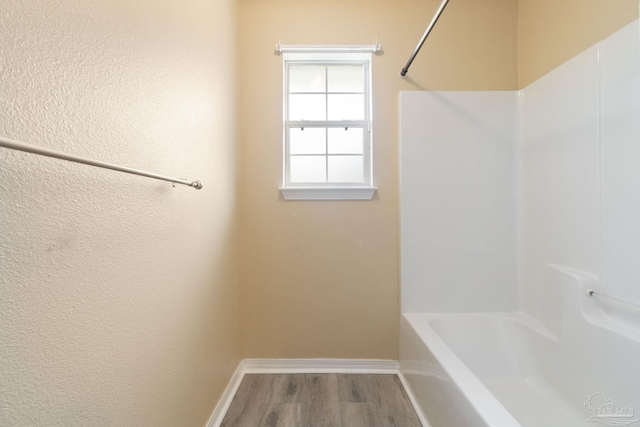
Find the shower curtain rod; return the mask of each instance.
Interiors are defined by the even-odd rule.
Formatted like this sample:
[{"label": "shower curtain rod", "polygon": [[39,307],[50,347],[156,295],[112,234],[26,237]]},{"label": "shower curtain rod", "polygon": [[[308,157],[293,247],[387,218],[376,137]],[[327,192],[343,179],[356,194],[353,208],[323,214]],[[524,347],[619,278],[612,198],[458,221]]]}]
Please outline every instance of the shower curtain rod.
[{"label": "shower curtain rod", "polygon": [[449,0],[443,0],[441,4],[422,37],[415,49],[413,53],[407,62],[405,66],[401,71],[400,76],[405,77],[413,61],[417,55],[428,36],[438,20],[440,16],[444,10]]},{"label": "shower curtain rod", "polygon": [[199,190],[203,187],[200,181],[189,181],[185,179],[181,179],[169,177],[131,168],[69,154],[62,152],[14,140],[8,138],[0,137],[0,147],[26,152],[30,153],[59,159],[88,165],[122,172],[162,180],[178,184],[189,186]]}]

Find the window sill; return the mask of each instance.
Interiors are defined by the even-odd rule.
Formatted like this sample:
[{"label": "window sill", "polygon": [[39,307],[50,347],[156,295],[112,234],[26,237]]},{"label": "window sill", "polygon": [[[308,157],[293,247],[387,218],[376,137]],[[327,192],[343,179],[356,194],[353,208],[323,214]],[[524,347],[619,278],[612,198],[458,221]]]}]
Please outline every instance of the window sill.
[{"label": "window sill", "polygon": [[280,188],[280,191],[285,200],[371,200],[378,188],[374,187],[332,187],[328,188],[314,187],[292,187],[288,188]]}]

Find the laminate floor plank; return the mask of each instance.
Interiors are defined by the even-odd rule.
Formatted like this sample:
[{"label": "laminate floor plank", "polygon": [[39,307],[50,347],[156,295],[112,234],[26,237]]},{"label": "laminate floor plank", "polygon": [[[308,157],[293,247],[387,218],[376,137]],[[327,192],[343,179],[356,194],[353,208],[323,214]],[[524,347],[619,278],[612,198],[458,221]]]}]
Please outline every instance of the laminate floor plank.
[{"label": "laminate floor plank", "polygon": [[272,403],[263,406],[263,415],[255,427],[297,427],[302,425],[301,412],[301,404],[297,403]]},{"label": "laminate floor plank", "polygon": [[257,425],[263,414],[263,408],[265,401],[270,397],[272,386],[273,376],[269,375],[245,375],[220,426],[223,427],[245,427]]},{"label": "laminate floor plank", "polygon": [[339,402],[350,403],[367,403],[374,402],[369,375],[347,374],[338,374]]},{"label": "laminate floor plank", "polygon": [[272,386],[273,390],[268,401],[270,403],[293,403],[308,402],[309,398],[308,393],[307,374],[283,374],[281,375],[273,375]]},{"label": "laminate floor plank", "polygon": [[376,421],[375,412],[375,406],[371,403],[340,403],[340,413],[342,426],[355,427],[380,427]]},{"label": "laminate floor plank", "polygon": [[221,427],[422,427],[397,375],[333,374],[289,374],[283,375],[247,374],[243,379],[222,422]]},{"label": "laminate floor plank", "polygon": [[375,406],[377,414],[377,426],[382,427],[420,427],[421,423],[398,377],[394,375],[369,375],[375,401]]},{"label": "laminate floor plank", "polygon": [[307,374],[307,381],[309,393],[309,404],[303,408],[303,422],[302,426],[317,427],[341,427],[340,414],[338,402],[338,383],[336,374]]}]

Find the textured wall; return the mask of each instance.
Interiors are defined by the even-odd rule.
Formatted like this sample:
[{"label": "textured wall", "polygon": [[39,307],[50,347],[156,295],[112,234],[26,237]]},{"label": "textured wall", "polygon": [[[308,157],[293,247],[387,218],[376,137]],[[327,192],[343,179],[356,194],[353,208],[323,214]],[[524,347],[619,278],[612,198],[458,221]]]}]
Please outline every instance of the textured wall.
[{"label": "textured wall", "polygon": [[162,182],[13,151],[0,150],[0,426],[204,426],[238,362],[237,298],[238,228],[235,196],[234,99],[234,4],[231,0],[43,1],[3,0],[0,39],[0,135],[56,149],[164,174],[203,180],[203,191]]},{"label": "textured wall", "polygon": [[634,20],[638,18],[638,0],[518,0],[518,82],[521,89],[581,52]]},{"label": "textured wall", "polygon": [[[516,88],[516,30],[517,13],[515,0],[452,1],[404,81],[398,75],[440,2],[436,0],[371,1],[343,0],[304,2],[289,0],[240,0],[240,128],[242,184],[241,199],[241,284],[243,351],[245,357],[340,357],[397,359],[398,355],[399,289],[397,99],[400,90],[507,90]],[[373,58],[374,181],[379,190],[373,201],[283,201],[279,194],[282,172],[282,58],[273,54],[279,36],[285,44],[369,44],[376,36],[385,52]]]}]

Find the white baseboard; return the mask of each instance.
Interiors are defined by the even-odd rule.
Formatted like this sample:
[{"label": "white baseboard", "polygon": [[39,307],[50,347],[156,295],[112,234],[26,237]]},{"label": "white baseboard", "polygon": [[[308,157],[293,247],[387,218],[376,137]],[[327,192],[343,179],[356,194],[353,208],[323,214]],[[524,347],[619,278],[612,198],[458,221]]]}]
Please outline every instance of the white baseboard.
[{"label": "white baseboard", "polygon": [[222,422],[231,403],[241,383],[244,376],[243,361],[240,362],[221,397],[208,422],[206,427],[219,427]]},{"label": "white baseboard", "polygon": [[219,427],[245,374],[280,374],[303,373],[342,373],[365,374],[390,374],[398,376],[414,408],[423,427],[431,427],[418,404],[408,383],[400,371],[399,361],[390,360],[360,359],[243,359],[239,364],[212,415],[206,427]]},{"label": "white baseboard", "polygon": [[299,373],[338,373],[385,374],[396,374],[399,370],[399,362],[390,360],[350,359],[243,359],[244,373],[257,374],[276,374]]},{"label": "white baseboard", "polygon": [[400,370],[398,370],[397,374],[414,409],[423,427],[431,427],[431,426],[417,401],[410,385]]}]

